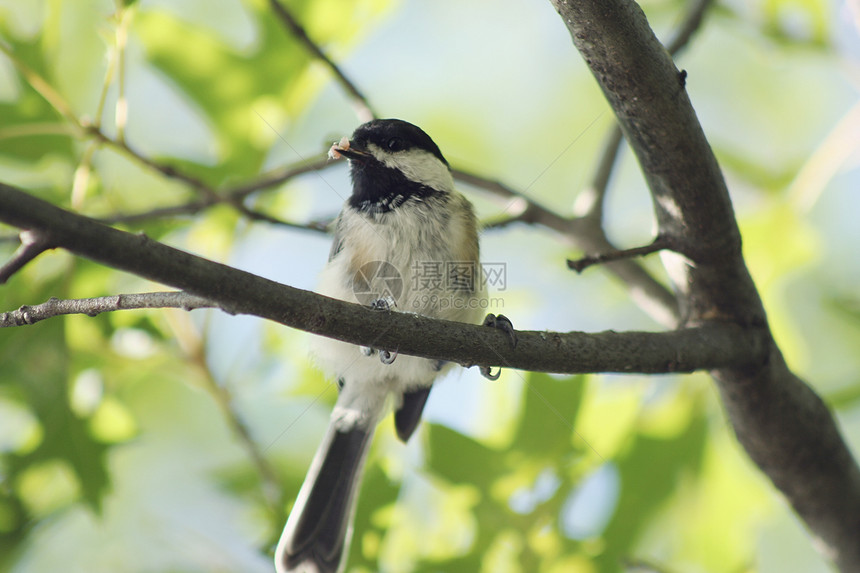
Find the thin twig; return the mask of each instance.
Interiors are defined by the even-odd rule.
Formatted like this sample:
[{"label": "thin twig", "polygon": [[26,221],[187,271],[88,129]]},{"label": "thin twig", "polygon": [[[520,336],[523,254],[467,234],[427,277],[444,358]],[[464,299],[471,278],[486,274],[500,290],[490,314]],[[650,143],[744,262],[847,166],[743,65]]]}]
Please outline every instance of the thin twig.
[{"label": "thin twig", "polygon": [[182,182],[210,197],[217,198],[217,194],[212,187],[199,179],[184,173],[171,166],[155,161],[132,148],[124,141],[111,138],[100,128],[98,121],[94,122],[82,121],[72,110],[70,106],[66,101],[45,79],[19,59],[9,47],[0,41],[0,49],[13,63],[25,79],[42,97],[74,126],[84,134],[92,137],[99,142],[118,150],[142,164],[168,177]]},{"label": "thin twig", "polygon": [[[216,204],[215,202],[208,200],[198,200],[179,205],[153,209],[138,213],[128,214],[115,214],[107,217],[97,218],[100,222],[108,224],[123,223],[133,223],[137,224],[142,222],[177,217],[195,215]],[[301,230],[311,231],[315,233],[328,233],[330,219],[311,220],[305,223],[301,223],[280,219],[240,205],[237,210],[248,219],[264,222],[275,225]]]},{"label": "thin twig", "polygon": [[125,143],[125,134],[128,117],[128,103],[125,91],[126,83],[126,74],[125,59],[129,25],[131,20],[131,7],[125,6],[121,2],[117,15],[119,19],[115,34],[117,73],[118,71],[117,84],[118,92],[115,110],[116,136],[118,142]]},{"label": "thin twig", "polygon": [[99,141],[125,154],[145,166],[160,173],[168,178],[183,182],[193,189],[200,192],[216,201],[219,200],[218,193],[209,185],[202,180],[181,171],[172,166],[154,160],[132,148],[127,142],[114,139],[108,136],[97,125],[84,125],[85,132]]},{"label": "thin twig", "polygon": [[52,298],[45,302],[37,305],[25,305],[14,311],[0,313],[0,328],[31,325],[43,320],[63,315],[82,314],[92,317],[102,313],[123,310],[154,308],[176,308],[186,310],[205,308],[220,308],[218,304],[208,299],[183,292],[169,291],[165,292],[136,293],[81,299],[62,299]]},{"label": "thin twig", "polygon": [[107,222],[125,222],[149,220],[161,217],[194,214],[217,204],[227,204],[252,220],[263,221],[274,224],[315,231],[325,231],[318,221],[304,224],[285,221],[270,215],[251,210],[242,203],[242,199],[251,193],[276,186],[296,176],[323,168],[326,164],[321,158],[305,160],[294,166],[290,166],[278,173],[236,187],[226,192],[220,192],[201,180],[178,170],[173,167],[151,159],[130,147],[128,143],[110,138],[96,126],[87,126],[87,132],[109,146],[120,150],[144,165],[159,172],[166,177],[181,181],[194,189],[203,193],[204,198],[176,206],[159,208],[137,214],[115,215],[101,219]]},{"label": "thin twig", "polygon": [[701,28],[704,17],[707,11],[713,2],[713,0],[691,0],[689,9],[680,25],[674,34],[671,40],[666,43],[666,49],[674,57],[687,46],[695,33]]},{"label": "thin twig", "polygon": [[584,256],[578,259],[569,259],[567,262],[569,268],[580,274],[586,268],[593,265],[621,261],[643,256],[670,248],[669,242],[661,237],[657,237],[653,242],[648,245],[627,249],[617,250],[604,252],[597,255]]},{"label": "thin twig", "polygon": [[328,233],[328,222],[322,221],[311,221],[307,223],[296,223],[278,218],[247,207],[243,205],[236,207],[240,213],[250,220],[263,222],[278,226],[282,226],[296,229],[320,232],[325,234]]},{"label": "thin twig", "polygon": [[322,170],[334,165],[328,158],[326,153],[321,153],[289,165],[271,173],[263,175],[259,179],[226,189],[223,194],[233,200],[242,199],[253,193],[280,185],[295,177],[308,173]]},{"label": "thin twig", "polygon": [[308,35],[304,28],[284,5],[277,0],[270,0],[270,5],[275,13],[293,36],[304,45],[307,50],[316,58],[323,62],[332,72],[340,85],[349,95],[359,120],[363,122],[369,121],[376,116],[367,98],[345,74],[340,68]]},{"label": "thin twig", "polygon": [[323,153],[319,155],[284,167],[271,173],[266,174],[255,180],[228,188],[215,196],[197,199],[176,205],[151,209],[137,213],[118,213],[98,219],[109,224],[121,222],[133,223],[164,218],[195,215],[217,204],[227,203],[252,219],[304,230],[327,232],[328,220],[311,221],[307,223],[299,223],[287,221],[253,210],[244,205],[242,201],[252,194],[279,186],[296,177],[326,168],[331,164]]},{"label": "thin twig", "polygon": [[616,163],[623,139],[623,133],[616,123],[611,129],[603,148],[597,168],[589,186],[580,192],[575,201],[573,211],[576,216],[591,220],[598,224],[602,223],[605,199],[610,179]]},{"label": "thin twig", "polygon": [[[321,232],[327,231],[324,222],[314,221],[304,224],[285,221],[273,216],[252,210],[242,203],[242,199],[254,192],[273,187],[301,174],[325,168],[328,164],[326,155],[322,154],[295,164],[251,182],[239,185],[221,194],[212,186],[200,179],[164,163],[154,160],[133,148],[123,137],[121,128],[125,120],[122,104],[118,101],[117,116],[118,137],[113,139],[101,129],[101,111],[92,123],[78,119],[64,99],[46,80],[16,57],[10,49],[0,42],[0,48],[13,62],[31,86],[75,127],[85,135],[94,139],[95,143],[88,147],[76,172],[72,193],[72,205],[79,205],[87,186],[92,155],[99,145],[110,147],[168,178],[182,182],[202,194],[203,198],[172,207],[163,207],[136,214],[119,214],[101,219],[110,223],[148,220],[164,217],[195,214],[216,204],[227,204],[251,219],[289,227]],[[117,16],[120,20],[116,34],[118,42],[122,41],[129,21],[127,13],[123,12]],[[101,110],[113,71],[109,65],[101,95],[99,106]],[[122,82],[122,61],[116,60]],[[122,59],[122,51],[117,47],[116,57]]]},{"label": "thin twig", "polygon": [[[563,238],[576,247],[587,253],[611,252],[617,250],[609,241],[600,223],[584,217],[563,217],[503,183],[453,168],[453,175],[459,181],[478,189],[482,189],[509,201],[509,205],[518,205],[517,212],[513,216],[488,223],[488,229],[498,228],[517,222],[542,225],[559,233]],[[680,315],[677,301],[674,295],[639,264],[631,260],[622,260],[607,264],[606,268],[626,284],[638,306],[660,324],[670,327],[676,327]],[[520,202],[525,202],[525,209],[518,206]]]},{"label": "thin twig", "polygon": [[[108,95],[111,86],[116,72],[117,51],[115,46],[108,46],[108,52],[107,63],[96,109],[94,116],[93,123],[98,126],[101,126]],[[118,19],[118,13],[121,9],[121,5],[118,4],[117,11],[114,15],[114,19]]]},{"label": "thin twig", "polygon": [[252,436],[250,428],[236,408],[232,395],[228,389],[218,384],[211,372],[206,365],[205,355],[198,360],[194,360],[204,369],[204,387],[214,399],[232,432],[238,439],[242,448],[246,452],[261,480],[263,496],[271,512],[279,517],[276,521],[280,522],[285,493],[280,486],[281,482],[276,471]]},{"label": "thin twig", "polygon": [[10,60],[33,89],[38,93],[58,112],[76,127],[81,128],[81,123],[69,104],[51,85],[34,70],[22,61],[9,46],[0,40],[0,49]]},{"label": "thin twig", "polygon": [[531,224],[540,224],[566,235],[570,234],[572,227],[576,226],[576,220],[564,217],[545,207],[523,193],[499,181],[454,168],[452,172],[455,179],[472,187],[489,192],[496,196],[507,200],[506,212],[514,211],[510,218],[503,219],[496,223],[490,222],[490,228],[507,225],[515,220]]},{"label": "thin twig", "polygon": [[263,496],[270,512],[277,522],[282,518],[285,492],[280,486],[281,481],[274,468],[265,456],[262,449],[254,440],[250,427],[239,411],[229,387],[219,383],[209,366],[206,354],[206,340],[185,314],[167,313],[166,317],[177,341],[188,359],[201,372],[203,389],[208,392],[217,405],[227,425],[250,460],[261,481]]},{"label": "thin twig", "polygon": [[5,284],[9,278],[42,253],[55,247],[47,234],[36,230],[23,230],[19,233],[20,245],[9,261],[0,268],[0,284]]},{"label": "thin twig", "polygon": [[117,213],[96,219],[107,224],[124,223],[138,223],[168,218],[193,215],[198,213],[215,204],[215,202],[209,199],[199,199],[172,206],[160,207],[151,209],[137,213]]},{"label": "thin twig", "polygon": [[[608,188],[608,184],[619,154],[623,137],[619,124],[614,124],[606,139],[598,166],[589,186],[578,195],[574,207],[574,214],[580,217],[588,218],[598,222],[602,221],[605,198]],[[667,49],[671,55],[677,55],[687,46],[694,35],[701,27],[706,12],[713,0],[692,0],[685,16],[672,38],[667,44]]]},{"label": "thin twig", "polygon": [[0,41],[0,51],[7,55],[25,79],[45,100],[78,129],[84,134],[94,138],[99,142],[120,151],[145,166],[159,172],[166,177],[180,181],[214,200],[218,200],[218,195],[212,187],[201,180],[188,174],[182,172],[171,166],[156,161],[133,149],[128,143],[121,139],[114,139],[109,136],[101,129],[98,118],[95,122],[88,122],[80,119],[72,110],[70,106],[62,96],[43,78],[18,58],[8,46]]},{"label": "thin twig", "polygon": [[516,214],[486,221],[480,223],[480,229],[483,231],[494,231],[504,229],[516,223],[522,223],[529,224],[527,211],[522,211]]}]

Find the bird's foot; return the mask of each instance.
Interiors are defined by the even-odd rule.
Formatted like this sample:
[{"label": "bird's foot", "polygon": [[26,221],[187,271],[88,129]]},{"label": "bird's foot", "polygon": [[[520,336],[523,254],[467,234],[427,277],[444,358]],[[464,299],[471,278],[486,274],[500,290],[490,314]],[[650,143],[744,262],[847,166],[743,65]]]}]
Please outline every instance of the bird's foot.
[{"label": "bird's foot", "polygon": [[[506,335],[510,343],[511,348],[515,348],[517,344],[517,335],[510,319],[501,314],[497,315],[490,313],[485,318],[482,324],[486,326],[500,330]],[[479,368],[481,375],[492,381],[497,380],[500,376],[501,372],[501,368],[496,372],[492,374],[491,367],[487,366],[480,366]]]},{"label": "bird's foot", "polygon": [[[382,297],[381,298],[375,299],[369,305],[372,310],[381,311],[389,311],[397,304],[392,297]],[[397,357],[398,353],[385,350],[378,351],[380,362],[384,364],[389,365],[393,363]],[[366,356],[371,356],[377,352],[376,349],[369,347],[360,347],[362,353]]]}]

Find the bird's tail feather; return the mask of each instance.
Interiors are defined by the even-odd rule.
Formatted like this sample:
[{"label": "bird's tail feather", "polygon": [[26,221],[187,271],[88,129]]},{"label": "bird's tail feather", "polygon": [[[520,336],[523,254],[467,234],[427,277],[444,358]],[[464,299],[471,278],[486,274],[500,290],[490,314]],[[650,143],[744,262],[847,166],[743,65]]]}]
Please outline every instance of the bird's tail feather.
[{"label": "bird's tail feather", "polygon": [[363,467],[374,430],[375,424],[343,430],[332,422],[315,456],[284,529],[275,554],[275,562],[278,573],[336,573],[348,549],[352,531],[352,520]]}]

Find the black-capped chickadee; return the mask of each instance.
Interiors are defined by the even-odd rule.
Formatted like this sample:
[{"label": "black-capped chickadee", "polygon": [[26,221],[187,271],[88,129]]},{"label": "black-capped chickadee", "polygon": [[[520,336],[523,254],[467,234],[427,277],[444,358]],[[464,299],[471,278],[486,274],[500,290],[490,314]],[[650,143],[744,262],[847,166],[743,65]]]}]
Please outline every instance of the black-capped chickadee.
[{"label": "black-capped chickadee", "polygon": [[[374,120],[357,128],[351,138],[332,145],[330,157],[348,157],[353,189],[335,224],[334,242],[318,288],[320,294],[384,309],[416,313],[444,319],[472,323],[480,322],[482,287],[476,219],[470,202],[455,189],[449,165],[432,139],[421,129],[400,119]],[[341,570],[351,538],[352,521],[362,469],[376,425],[384,413],[386,402],[392,398],[397,436],[405,443],[416,428],[433,382],[447,370],[449,363],[376,350],[321,337],[314,341],[314,353],[321,368],[337,380],[340,390],[328,429],[312,463],[280,539],[275,556],[277,572],[329,573]]]}]

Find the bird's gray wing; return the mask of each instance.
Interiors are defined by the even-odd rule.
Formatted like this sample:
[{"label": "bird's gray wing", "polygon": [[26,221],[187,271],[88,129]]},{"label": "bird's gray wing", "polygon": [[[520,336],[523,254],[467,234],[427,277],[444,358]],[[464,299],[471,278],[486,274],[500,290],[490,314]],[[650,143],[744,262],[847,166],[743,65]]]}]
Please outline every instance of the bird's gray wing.
[{"label": "bird's gray wing", "polygon": [[341,217],[338,216],[333,225],[333,240],[328,259],[329,262],[334,259],[343,248],[343,241],[341,231]]}]

